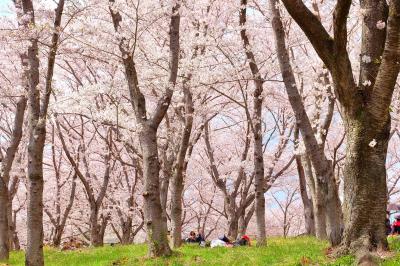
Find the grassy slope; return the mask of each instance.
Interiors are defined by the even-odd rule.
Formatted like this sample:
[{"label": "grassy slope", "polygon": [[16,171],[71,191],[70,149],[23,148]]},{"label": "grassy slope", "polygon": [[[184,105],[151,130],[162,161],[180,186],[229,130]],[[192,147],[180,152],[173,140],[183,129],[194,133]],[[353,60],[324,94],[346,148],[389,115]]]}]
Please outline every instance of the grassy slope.
[{"label": "grassy slope", "polygon": [[[250,266],[260,265],[352,265],[352,257],[344,257],[334,261],[329,259],[324,256],[324,251],[328,244],[309,237],[297,237],[299,238],[283,239],[277,238],[269,240],[268,246],[264,248],[247,247],[231,248],[201,248],[197,246],[185,246],[177,250],[173,256],[168,258],[154,259],[146,259],[146,246],[142,245],[120,246],[96,248],[91,248],[74,251],[61,252],[50,248],[46,248],[45,253],[45,266],[97,266],[120,265],[207,265],[213,266],[222,265],[252,265]],[[9,265],[24,265],[24,257],[22,252],[13,252],[10,260]],[[400,265],[400,255],[383,263],[383,265]],[[393,249],[400,250],[400,240],[391,242]]]}]

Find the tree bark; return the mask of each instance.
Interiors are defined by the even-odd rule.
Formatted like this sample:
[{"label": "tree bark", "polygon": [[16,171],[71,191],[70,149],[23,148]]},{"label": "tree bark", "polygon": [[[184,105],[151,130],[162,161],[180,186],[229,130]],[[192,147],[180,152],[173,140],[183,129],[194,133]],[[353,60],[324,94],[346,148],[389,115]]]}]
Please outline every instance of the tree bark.
[{"label": "tree bark", "polygon": [[[346,227],[344,231],[343,244],[352,251],[359,251],[363,249],[387,249],[387,244],[385,226],[387,195],[386,172],[385,168],[388,140],[390,132],[390,119],[381,127],[374,127],[368,116],[363,116],[358,119],[346,118],[347,141],[346,160],[344,172],[344,196],[346,199],[344,206],[344,219]],[[377,142],[376,146],[370,148],[369,144],[374,138]]]},{"label": "tree bark", "polygon": [[229,202],[228,202],[225,204],[226,212],[228,216],[228,237],[231,239],[236,239],[238,234],[238,220],[239,218],[238,213],[236,210],[235,198],[230,197]]},{"label": "tree bark", "polygon": [[326,226],[325,211],[320,208],[320,204],[319,206],[317,202],[321,202],[321,197],[320,189],[317,190],[315,182],[317,182],[314,175],[311,162],[309,156],[305,155],[302,155],[302,161],[305,168],[305,176],[310,189],[312,203],[313,209],[315,229],[315,234],[318,239],[327,239]]},{"label": "tree bark", "polygon": [[[313,204],[312,199],[309,198],[307,191],[307,186],[304,168],[301,159],[301,155],[296,155],[296,159],[295,157],[296,162],[297,170],[299,178],[299,182],[300,192],[303,204],[304,211],[305,233],[308,235],[315,235],[315,224],[314,217]],[[295,132],[295,142],[297,138],[298,140],[298,129],[296,129]]]},{"label": "tree bark", "polygon": [[322,189],[321,189],[323,185],[318,181],[316,181],[315,190],[315,194],[313,198],[315,224],[316,238],[324,240],[328,239],[327,229],[326,214],[327,211],[326,206],[326,195]]},{"label": "tree bark", "polygon": [[169,255],[171,252],[168,242],[167,235],[167,221],[165,215],[163,218],[160,197],[159,177],[160,165],[158,156],[158,152],[156,130],[147,124],[142,130],[139,137],[143,155],[144,193],[143,191],[144,203],[145,223],[147,231],[147,239],[149,246],[149,256],[156,256]]},{"label": "tree bark", "polygon": [[98,210],[99,211],[96,207],[93,207],[92,211],[91,209],[90,222],[90,242],[91,246],[96,247],[104,246],[103,245],[103,237],[101,224],[100,226],[98,222],[99,218]]},{"label": "tree bark", "polygon": [[[44,265],[43,250],[43,168],[42,164],[43,160],[43,151],[46,132],[44,126],[35,127],[35,118],[30,115],[29,123],[30,123],[29,130],[30,134],[28,148],[27,186],[28,193],[27,204],[27,237],[26,259],[25,264],[31,266],[37,266]],[[29,113],[33,113],[31,109]]]},{"label": "tree bark", "polygon": [[9,230],[7,212],[3,210],[7,210],[8,198],[8,189],[5,182],[4,182],[3,178],[0,178],[0,209],[2,210],[0,214],[0,261],[8,260],[9,258],[9,248],[10,250],[9,243]]},{"label": "tree bark", "polygon": [[192,130],[194,109],[193,106],[192,94],[186,84],[184,84],[185,110],[185,124],[183,130],[182,137],[175,167],[175,171],[172,179],[171,196],[171,219],[172,229],[173,247],[177,247],[181,246],[182,238],[182,195],[184,187],[184,174],[185,176],[184,168],[185,158],[187,157],[187,153],[189,146],[189,142]]},{"label": "tree bark", "polygon": [[254,213],[255,209],[255,205],[253,203],[247,213],[243,212],[241,216],[239,217],[238,226],[238,236],[240,237],[246,234],[248,226],[249,223]]}]

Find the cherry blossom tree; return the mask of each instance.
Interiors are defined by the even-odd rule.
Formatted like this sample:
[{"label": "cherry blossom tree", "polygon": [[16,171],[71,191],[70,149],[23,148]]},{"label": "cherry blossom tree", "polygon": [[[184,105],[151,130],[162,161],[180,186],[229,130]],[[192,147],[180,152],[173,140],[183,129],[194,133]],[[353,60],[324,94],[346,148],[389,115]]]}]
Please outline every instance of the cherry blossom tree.
[{"label": "cherry blossom tree", "polygon": [[[333,20],[333,39],[318,19],[306,6],[302,1],[291,1],[283,0],[286,9],[303,31],[332,75],[335,91],[342,108],[342,113],[347,134],[347,138],[344,195],[344,219],[345,225],[342,246],[344,252],[377,249],[387,249],[387,244],[384,225],[387,195],[386,174],[385,163],[390,130],[390,117],[389,108],[399,69],[398,61],[399,57],[399,9],[400,5],[398,1],[391,1],[388,7],[386,1],[362,1],[363,16],[359,80],[357,86],[347,47],[347,19],[350,11],[351,1],[337,1],[334,11]],[[388,27],[377,26],[377,22],[384,22]],[[363,219],[364,213],[368,213],[369,219]]]}]

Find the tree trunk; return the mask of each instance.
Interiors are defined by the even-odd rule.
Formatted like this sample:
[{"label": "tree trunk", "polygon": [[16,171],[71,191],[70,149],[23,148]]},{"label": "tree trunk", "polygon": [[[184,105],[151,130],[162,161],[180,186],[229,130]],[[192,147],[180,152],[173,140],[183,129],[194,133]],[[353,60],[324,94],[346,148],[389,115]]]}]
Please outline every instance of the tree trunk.
[{"label": "tree trunk", "polygon": [[[161,208],[163,213],[162,215],[166,217],[167,217],[167,209],[168,195],[170,184],[170,177],[172,173],[172,170],[170,166],[165,165],[165,167],[163,170],[163,178],[160,178],[160,196]],[[168,164],[170,162],[165,162],[165,164]]]},{"label": "tree trunk", "polygon": [[239,224],[238,228],[239,232],[239,237],[240,237],[246,234],[248,225],[253,215],[255,210],[255,206],[253,205],[252,204],[247,214],[244,211],[243,213],[239,218]]},{"label": "tree trunk", "polygon": [[7,211],[3,211],[8,209],[8,190],[7,186],[2,177],[0,177],[0,210],[2,210],[0,213],[0,261],[8,260],[9,258],[9,249],[10,251],[9,241],[10,237],[9,236],[9,227],[8,222]]},{"label": "tree trunk", "polygon": [[167,222],[166,217],[162,215],[162,211],[160,197],[160,182],[159,177],[160,165],[158,156],[157,137],[157,131],[151,125],[143,124],[143,128],[139,136],[143,157],[144,193],[143,191],[145,221],[147,232],[147,238],[149,247],[149,251],[148,255],[151,257],[156,257],[171,254],[171,250],[168,244],[167,231]]},{"label": "tree trunk", "polygon": [[187,152],[189,147],[189,143],[192,130],[194,109],[193,106],[192,94],[186,84],[184,84],[185,108],[185,124],[183,130],[182,137],[175,167],[175,172],[172,180],[171,197],[171,214],[172,230],[173,246],[178,248],[181,244],[182,240],[182,200],[184,185],[185,165],[185,159],[187,156]]},{"label": "tree trunk", "polygon": [[[304,211],[305,233],[308,235],[315,235],[315,229],[314,216],[312,199],[309,198],[307,191],[307,186],[304,169],[301,161],[301,157],[300,155],[296,155],[296,162],[299,179],[299,182],[300,192],[303,204]],[[295,132],[298,132],[297,128]]]},{"label": "tree trunk", "polygon": [[11,220],[13,230],[12,233],[13,234],[9,236],[12,240],[12,245],[14,250],[19,250],[21,249],[17,231],[16,228],[16,220],[17,214],[19,210],[15,211],[13,211],[13,213],[12,218],[9,218],[9,224]]},{"label": "tree trunk", "polygon": [[126,221],[123,224],[122,229],[121,244],[125,245],[130,244],[131,244],[132,226],[132,218],[128,217]]},{"label": "tree trunk", "polygon": [[[344,206],[344,216],[345,226],[343,240],[343,246],[353,252],[362,249],[386,249],[388,245],[385,232],[385,226],[387,195],[386,172],[385,166],[387,149],[390,131],[390,119],[388,119],[384,125],[379,127],[365,114],[361,114],[359,118],[346,117],[345,122],[347,137],[347,141],[346,160],[344,172],[344,196],[346,200]],[[376,146],[373,145],[376,140]]]},{"label": "tree trunk", "polygon": [[327,183],[323,183],[326,187],[326,202],[325,204],[327,209],[325,215],[326,213],[326,223],[327,235],[330,242],[334,247],[340,244],[342,239],[343,220],[343,216],[340,199],[338,193],[338,189],[334,175],[332,170],[331,161],[329,161],[329,174],[327,177]]},{"label": "tree trunk", "polygon": [[[261,123],[260,118],[256,122],[254,136],[254,159],[255,181],[255,211],[256,215],[257,235],[257,246],[261,246],[266,245],[266,238],[265,215],[265,208],[264,185],[264,168],[263,157],[262,144]],[[261,105],[258,112],[256,112],[256,116],[258,113],[261,118]]]},{"label": "tree trunk", "polygon": [[316,236],[320,239],[328,239],[333,246],[339,245],[341,241],[342,231],[342,215],[340,203],[340,200],[338,196],[337,187],[334,178],[333,172],[329,168],[328,171],[323,178],[316,177],[315,183],[316,191],[313,204],[317,206],[314,208],[316,231]]},{"label": "tree trunk", "polygon": [[26,264],[27,265],[37,266],[44,265],[43,250],[43,187],[44,183],[43,176],[43,152],[46,134],[45,121],[45,118],[41,118],[44,120],[39,122],[33,117],[30,117],[28,153],[27,159],[28,163],[27,172],[27,231]]},{"label": "tree trunk", "polygon": [[315,226],[316,237],[319,239],[324,240],[328,239],[327,233],[326,218],[326,196],[325,192],[327,192],[323,189],[323,185],[320,181],[316,180],[315,185],[315,194],[313,198],[313,199]]},{"label": "tree trunk", "polygon": [[313,209],[314,219],[315,234],[318,239],[323,239],[323,240],[327,239],[326,228],[326,222],[325,207],[323,202],[324,196],[321,191],[320,186],[314,176],[311,162],[308,155],[304,155],[303,159],[305,166],[305,174],[307,181],[310,185],[310,189]]},{"label": "tree trunk", "polygon": [[180,247],[182,243],[182,200],[184,184],[183,177],[182,169],[183,165],[177,166],[181,169],[176,169],[176,173],[175,173],[172,181],[171,194],[171,216],[172,238],[172,244],[174,248]]},{"label": "tree trunk", "polygon": [[12,199],[10,193],[8,195],[7,214],[8,223],[9,231],[9,246],[10,250],[12,250],[14,249],[14,245],[13,236],[14,235],[16,230],[15,225],[13,220],[12,211],[13,211],[12,206]]},{"label": "tree trunk", "polygon": [[53,244],[55,247],[59,247],[61,243],[62,233],[63,233],[61,228],[59,227],[57,228],[55,228],[55,232],[52,240]]},{"label": "tree trunk", "polygon": [[20,243],[17,232],[15,231],[14,230],[13,240],[14,250],[18,250],[17,251],[21,249]]},{"label": "tree trunk", "polygon": [[103,238],[101,234],[101,227],[98,223],[98,209],[96,208],[91,210],[90,223],[90,242],[91,246],[98,247],[103,246]]},{"label": "tree trunk", "polygon": [[231,239],[237,239],[238,233],[238,222],[239,218],[236,214],[234,215],[230,215],[228,218],[228,237]]},{"label": "tree trunk", "polygon": [[26,260],[25,262],[26,266],[37,266],[44,265],[43,250],[43,183],[44,185],[43,176],[43,151],[46,132],[45,130],[45,126],[37,126],[32,129],[32,124],[36,122],[30,120],[30,134],[28,150],[27,184],[27,237]]}]

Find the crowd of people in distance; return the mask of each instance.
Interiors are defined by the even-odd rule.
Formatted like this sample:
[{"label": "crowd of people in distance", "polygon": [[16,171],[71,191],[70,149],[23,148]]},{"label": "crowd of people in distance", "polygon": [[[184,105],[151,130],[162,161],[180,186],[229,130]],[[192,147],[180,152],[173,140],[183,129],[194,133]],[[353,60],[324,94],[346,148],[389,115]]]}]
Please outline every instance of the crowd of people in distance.
[{"label": "crowd of people in distance", "polygon": [[[250,236],[244,235],[242,236],[235,241],[231,241],[225,234],[217,239],[213,239],[209,244],[210,248],[219,247],[228,247],[247,246],[251,246],[251,241],[249,237]],[[205,247],[207,244],[204,235],[201,233],[196,234],[194,231],[191,231],[188,236],[185,240],[186,243],[197,243],[201,246]]]},{"label": "crowd of people in distance", "polygon": [[393,223],[391,225],[389,217],[389,212],[386,219],[386,234],[389,235],[400,235],[400,214],[397,214]]}]

